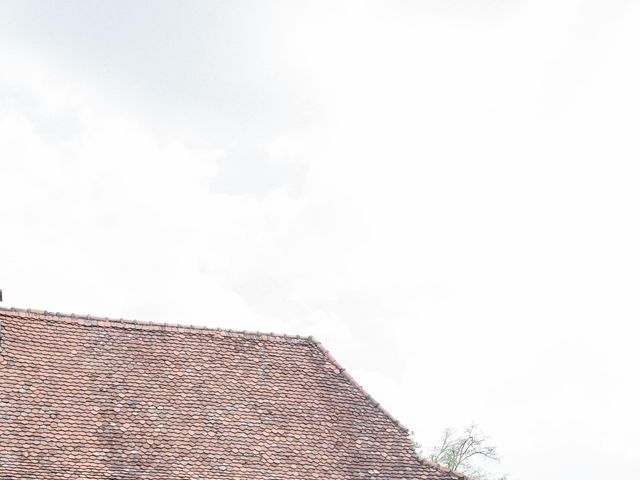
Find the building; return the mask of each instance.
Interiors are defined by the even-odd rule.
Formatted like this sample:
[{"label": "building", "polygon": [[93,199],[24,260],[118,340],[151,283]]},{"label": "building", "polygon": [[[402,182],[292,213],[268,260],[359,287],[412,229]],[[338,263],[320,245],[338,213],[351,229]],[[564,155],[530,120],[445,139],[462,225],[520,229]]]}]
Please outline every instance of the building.
[{"label": "building", "polygon": [[463,476],[417,459],[406,430],[370,397],[317,341],[309,338],[158,324],[12,309],[0,309],[0,480],[274,480],[309,479],[454,480]]}]

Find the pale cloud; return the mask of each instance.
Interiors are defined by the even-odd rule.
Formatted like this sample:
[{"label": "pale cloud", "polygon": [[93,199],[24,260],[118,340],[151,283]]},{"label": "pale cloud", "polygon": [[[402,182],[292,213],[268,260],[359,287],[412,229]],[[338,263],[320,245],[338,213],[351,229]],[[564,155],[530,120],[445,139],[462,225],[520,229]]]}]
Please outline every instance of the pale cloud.
[{"label": "pale cloud", "polygon": [[0,283],[8,305],[316,336],[380,402],[430,446],[443,428],[476,420],[494,437],[505,459],[499,468],[517,479],[593,479],[628,475],[636,464],[639,390],[635,377],[640,257],[637,121],[639,71],[636,58],[638,7],[628,2],[455,2],[384,2],[191,4],[190,9],[159,2],[153,11],[139,4],[90,4],[53,10],[38,1],[39,16],[11,1],[3,6],[4,23],[0,78],[0,199],[2,203]]}]

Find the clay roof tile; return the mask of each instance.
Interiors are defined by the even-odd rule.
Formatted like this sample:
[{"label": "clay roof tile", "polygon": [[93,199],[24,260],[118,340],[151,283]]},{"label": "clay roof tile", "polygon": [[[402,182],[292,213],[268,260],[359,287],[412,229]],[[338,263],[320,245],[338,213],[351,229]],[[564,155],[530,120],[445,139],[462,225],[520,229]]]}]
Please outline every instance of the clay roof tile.
[{"label": "clay roof tile", "polygon": [[147,480],[227,479],[284,480],[293,478],[411,480],[455,480],[461,475],[417,459],[405,428],[364,391],[323,346],[312,337],[216,329],[204,327],[145,322],[42,311],[0,308],[0,478],[22,479]]}]

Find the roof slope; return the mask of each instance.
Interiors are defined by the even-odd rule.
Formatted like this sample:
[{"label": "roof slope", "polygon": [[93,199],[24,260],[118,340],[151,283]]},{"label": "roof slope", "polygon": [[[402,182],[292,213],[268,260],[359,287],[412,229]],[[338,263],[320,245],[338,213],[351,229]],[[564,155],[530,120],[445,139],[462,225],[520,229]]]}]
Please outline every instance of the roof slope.
[{"label": "roof slope", "polygon": [[42,312],[0,309],[0,480],[153,480],[228,480],[341,479],[427,480],[456,479],[458,475],[417,460],[405,430],[372,400],[313,339],[49,314]]}]

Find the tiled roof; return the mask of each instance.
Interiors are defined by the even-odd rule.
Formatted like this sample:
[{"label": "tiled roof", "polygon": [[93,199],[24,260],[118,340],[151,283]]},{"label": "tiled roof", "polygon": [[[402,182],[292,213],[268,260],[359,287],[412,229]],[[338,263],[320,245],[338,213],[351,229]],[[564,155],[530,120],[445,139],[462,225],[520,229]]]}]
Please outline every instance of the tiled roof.
[{"label": "tiled roof", "polygon": [[309,338],[148,323],[0,308],[0,480],[272,480],[309,479],[454,480],[462,476],[416,458],[405,428],[373,401],[315,339]]}]

